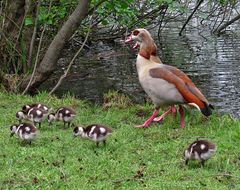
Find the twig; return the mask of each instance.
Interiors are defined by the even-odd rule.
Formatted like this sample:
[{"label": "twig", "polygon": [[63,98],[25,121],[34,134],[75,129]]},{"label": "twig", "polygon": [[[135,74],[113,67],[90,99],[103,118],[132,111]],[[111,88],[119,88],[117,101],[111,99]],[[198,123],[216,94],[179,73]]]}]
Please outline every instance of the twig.
[{"label": "twig", "polygon": [[[75,39],[72,40],[82,45],[83,43]],[[86,44],[83,45],[85,46],[89,49],[91,49],[91,47]]]},{"label": "twig", "polygon": [[[0,11],[0,15],[2,15],[2,13],[7,4],[7,2],[3,2],[2,0],[0,7],[1,7]],[[2,28],[4,26],[5,20],[5,15],[3,15],[2,23],[0,27]],[[5,6],[5,7],[4,8],[4,6]]]},{"label": "twig", "polygon": [[168,9],[168,7],[167,5],[165,9],[162,13],[162,19],[160,21],[158,31],[158,40],[160,43],[160,35],[162,27],[163,20]]},{"label": "twig", "polygon": [[197,10],[204,0],[199,0],[199,1],[197,5],[194,9],[193,11],[188,18],[184,24],[182,28],[179,33],[179,36],[181,36],[184,29],[188,23],[191,19],[194,14]]},{"label": "twig", "polygon": [[1,13],[0,14],[0,15],[4,17],[5,18],[9,19],[18,29],[20,28],[16,22],[12,19],[6,15]]},{"label": "twig", "polygon": [[1,34],[2,36],[6,41],[14,50],[20,57],[21,55],[21,53],[17,50],[13,44],[5,35],[2,31],[2,29],[0,29]]},{"label": "twig", "polygon": [[[17,46],[19,42],[19,40],[21,36],[23,29],[25,18],[26,18],[26,14],[27,10],[25,10],[24,16],[22,20],[22,22],[19,29],[18,35],[13,48],[16,49]],[[13,64],[14,68],[15,75],[16,73],[17,75],[17,69],[15,65],[16,64]],[[7,65],[10,65],[10,61],[11,62],[13,58],[11,55],[11,58],[9,60]],[[24,71],[24,67],[23,65],[23,69]]]},{"label": "twig", "polygon": [[54,87],[50,92],[49,95],[52,95],[55,91],[61,84],[64,78],[66,78],[67,75],[69,71],[75,60],[85,45],[85,44],[87,41],[88,37],[90,33],[91,25],[91,21],[89,27],[89,28],[87,33],[85,39],[80,48],[76,53],[70,62],[67,68],[64,72],[64,73],[60,78],[56,85]]},{"label": "twig", "polygon": [[41,0],[38,1],[38,2],[36,14],[35,20],[35,24],[32,37],[31,40],[29,52],[28,65],[30,68],[32,65],[32,57],[34,45],[37,31],[38,17],[40,9],[41,4]]},{"label": "twig", "polygon": [[[227,13],[228,3],[227,3],[223,12],[223,14],[222,18],[220,22],[215,29],[213,28],[214,29],[213,32],[213,34],[216,30],[217,32],[217,29],[221,26],[225,19]],[[214,28],[217,23],[216,21],[214,26]],[[217,21],[218,21],[218,20],[217,19]]]},{"label": "twig", "polygon": [[[35,74],[37,66],[39,56],[42,42],[43,36],[46,29],[47,24],[45,22],[43,29],[41,33],[40,40],[38,46],[37,54],[36,57],[33,71],[31,77],[27,86],[23,92],[22,91],[22,95],[26,93],[28,90],[32,82],[33,78],[33,77]],[[51,9],[51,7],[52,1],[51,1],[49,6],[48,13],[48,15]],[[40,7],[41,0],[39,0],[39,9]]]},{"label": "twig", "polygon": [[217,29],[216,30],[215,29],[213,33],[218,34],[219,35],[221,31],[225,29],[230,25],[236,21],[240,19],[240,14],[238,15],[232,19],[221,26]]}]

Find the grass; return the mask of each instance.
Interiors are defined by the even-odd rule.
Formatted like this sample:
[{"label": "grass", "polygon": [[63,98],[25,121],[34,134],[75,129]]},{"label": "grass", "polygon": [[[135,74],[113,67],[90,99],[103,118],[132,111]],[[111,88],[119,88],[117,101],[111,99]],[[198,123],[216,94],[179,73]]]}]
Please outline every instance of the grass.
[{"label": "grass", "polygon": [[[0,189],[105,189],[146,189],[150,190],[161,189],[222,189],[240,189],[240,169],[240,122],[232,119],[229,115],[221,116],[215,113],[209,120],[204,119],[199,113],[192,110],[188,111],[185,129],[179,129],[179,118],[173,120],[170,116],[162,125],[157,124],[147,129],[137,129],[132,126],[142,123],[150,114],[153,108],[151,105],[131,105],[126,108],[118,108],[117,104],[106,108],[78,100],[70,96],[60,99],[49,97],[43,93],[35,97],[21,96],[12,94],[0,93],[0,169]],[[74,106],[78,114],[75,123],[86,125],[94,123],[104,124],[112,128],[115,132],[107,139],[107,145],[98,147],[92,141],[72,137],[72,129],[63,129],[62,123],[56,123],[50,127],[44,122],[40,131],[39,137],[30,145],[22,143],[16,136],[11,138],[9,126],[17,122],[15,115],[22,105],[31,102],[42,102],[54,108],[64,105]],[[209,139],[217,144],[218,150],[215,156],[206,162],[205,168],[201,168],[198,162],[190,162],[189,166],[185,166],[182,156],[185,148],[199,136]]]}]

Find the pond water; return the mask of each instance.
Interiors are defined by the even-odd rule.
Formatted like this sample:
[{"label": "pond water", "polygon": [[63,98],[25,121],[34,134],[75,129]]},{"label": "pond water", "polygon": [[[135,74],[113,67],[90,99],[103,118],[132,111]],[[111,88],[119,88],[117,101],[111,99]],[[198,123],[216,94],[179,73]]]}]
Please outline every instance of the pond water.
[{"label": "pond water", "polygon": [[[157,37],[157,33],[153,28],[151,31],[156,41],[159,48],[158,52],[163,62],[177,67],[187,73],[196,85],[200,88],[207,98],[216,108],[221,113],[230,113],[235,117],[240,117],[240,81],[239,77],[240,71],[240,31],[234,30],[234,33],[229,32],[219,37],[211,35],[209,32],[202,28],[187,29],[186,33],[181,38],[178,34],[183,24],[174,22],[165,27],[161,33],[159,42]],[[136,72],[135,63],[137,52],[119,42],[120,39],[113,44],[108,44],[101,42],[95,45],[91,49],[85,48],[83,53],[75,62],[68,77],[64,80],[62,84],[58,89],[55,94],[61,96],[67,92],[74,93],[76,97],[100,103],[102,102],[103,94],[111,90],[118,90],[129,95],[134,100],[138,102],[143,102],[146,96],[139,84]],[[62,57],[58,63],[60,68],[47,83],[44,88],[51,89],[58,79],[79,47],[80,46],[76,41],[62,52]]]}]

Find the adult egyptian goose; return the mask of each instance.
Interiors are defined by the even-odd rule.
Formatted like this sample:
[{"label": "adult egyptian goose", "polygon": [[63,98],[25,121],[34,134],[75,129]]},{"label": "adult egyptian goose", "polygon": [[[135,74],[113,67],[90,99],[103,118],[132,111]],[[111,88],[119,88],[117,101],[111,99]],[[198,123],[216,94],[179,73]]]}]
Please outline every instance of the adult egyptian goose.
[{"label": "adult egyptian goose", "polygon": [[149,127],[150,125],[157,116],[159,112],[159,108],[164,106],[168,106],[179,105],[180,119],[180,127],[185,128],[184,109],[181,105],[186,104],[192,105],[196,107],[206,116],[212,115],[211,109],[213,108],[208,102],[206,98],[185,73],[175,67],[164,64],[160,64],[155,61],[151,58],[154,54],[153,53],[156,46],[152,38],[150,33],[145,29],[135,29],[131,34],[126,40],[125,42],[136,41],[140,46],[140,50],[138,54],[136,64],[139,80],[141,85],[153,102],[155,106],[155,110],[150,118],[144,122],[145,123],[136,127],[140,128]]},{"label": "adult egyptian goose", "polygon": [[[162,122],[166,116],[170,114],[171,112],[173,115],[175,119],[177,111],[177,110],[175,105],[173,105],[169,107],[169,109],[160,116],[153,119],[155,120],[152,121],[157,122]],[[152,46],[150,54],[150,60],[157,63],[162,64],[163,64],[161,60],[157,54],[157,47],[154,41],[152,41]],[[140,48],[140,44],[137,40],[135,44],[133,47],[133,49],[135,49]]]},{"label": "adult egyptian goose", "polygon": [[213,142],[206,140],[197,140],[190,144],[189,146],[184,152],[184,157],[186,165],[187,165],[189,160],[198,160],[200,161],[202,166],[204,166],[204,162],[212,157],[215,153],[217,149],[217,147]]}]

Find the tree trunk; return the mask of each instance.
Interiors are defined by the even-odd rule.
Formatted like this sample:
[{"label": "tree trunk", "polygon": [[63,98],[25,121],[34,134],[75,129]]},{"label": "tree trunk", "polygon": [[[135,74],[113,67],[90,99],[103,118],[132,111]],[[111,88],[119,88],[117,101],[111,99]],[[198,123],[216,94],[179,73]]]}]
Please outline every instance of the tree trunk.
[{"label": "tree trunk", "polygon": [[35,18],[35,3],[31,1],[23,0],[9,0],[5,2],[4,7],[2,15],[4,20],[2,23],[1,28],[2,34],[0,40],[0,58],[4,65],[0,65],[0,69],[6,73],[22,73],[27,68],[23,68],[26,63],[27,52],[29,47],[32,31],[33,25],[24,26],[24,19],[26,14],[28,17]]},{"label": "tree trunk", "polygon": [[[30,86],[28,90],[28,92],[33,93],[35,93],[36,89],[37,88],[45,81],[47,80],[54,71],[60,54],[66,43],[74,33],[80,25],[82,20],[87,16],[89,4],[90,4],[91,0],[79,0],[79,2],[76,8],[54,38],[46,52],[42,60],[39,64]],[[23,90],[25,89],[31,77],[30,75],[27,79],[22,82],[20,89]]]},{"label": "tree trunk", "polygon": [[15,0],[8,0],[10,1],[5,1],[5,6],[3,10],[3,16],[4,22],[2,22],[1,28],[2,34],[0,40],[0,58],[2,63],[10,63],[8,64],[0,64],[0,69],[5,72],[11,72],[15,63],[13,63],[9,60],[17,54],[17,52],[14,48],[14,43],[16,42],[19,30],[20,27],[24,17],[25,11],[25,7],[24,9],[25,4],[25,0],[19,0],[13,1]]}]

